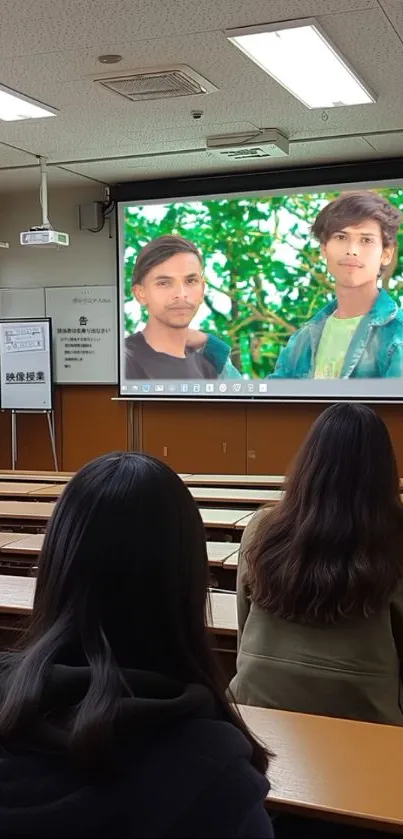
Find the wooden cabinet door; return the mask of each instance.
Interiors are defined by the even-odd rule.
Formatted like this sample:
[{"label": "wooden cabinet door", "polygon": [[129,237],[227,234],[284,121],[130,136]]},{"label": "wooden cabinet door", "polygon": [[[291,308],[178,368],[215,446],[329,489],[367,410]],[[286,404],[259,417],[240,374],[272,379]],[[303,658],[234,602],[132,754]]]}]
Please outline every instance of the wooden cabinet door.
[{"label": "wooden cabinet door", "polygon": [[187,473],[196,472],[219,474],[244,474],[246,470],[246,436],[245,405],[219,405],[215,404],[149,403],[142,407],[142,450],[166,462],[178,472]]}]

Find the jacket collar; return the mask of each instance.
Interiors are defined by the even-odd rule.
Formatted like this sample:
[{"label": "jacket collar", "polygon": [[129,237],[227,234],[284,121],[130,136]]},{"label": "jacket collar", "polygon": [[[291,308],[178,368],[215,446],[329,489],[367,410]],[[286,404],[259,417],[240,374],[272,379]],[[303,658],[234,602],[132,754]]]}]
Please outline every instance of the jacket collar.
[{"label": "jacket collar", "polygon": [[[381,289],[372,307],[365,317],[367,327],[377,326],[383,326],[395,318],[399,310],[397,305],[385,290]],[[331,301],[323,308],[311,319],[310,324],[316,324],[327,319],[337,308],[337,301],[336,298]]]}]

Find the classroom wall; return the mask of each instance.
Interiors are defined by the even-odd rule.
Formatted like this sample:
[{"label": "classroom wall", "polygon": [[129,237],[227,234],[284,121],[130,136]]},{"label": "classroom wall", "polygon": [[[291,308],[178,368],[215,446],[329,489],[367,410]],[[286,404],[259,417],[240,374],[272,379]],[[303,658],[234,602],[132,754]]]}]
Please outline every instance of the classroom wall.
[{"label": "classroom wall", "polygon": [[[133,448],[142,449],[164,460],[179,471],[227,473],[284,473],[313,421],[325,405],[218,404],[150,403],[142,407],[113,400],[117,395],[117,387],[84,385],[56,387],[55,414],[59,469],[75,470],[89,459],[107,451]],[[35,250],[19,246],[19,232],[41,222],[37,191],[0,197],[0,239],[10,241],[10,250],[0,250],[0,287],[18,287],[110,284],[116,281],[116,241],[109,238],[108,226],[99,234],[78,231],[78,204],[103,199],[102,187],[90,187],[49,191],[49,213],[53,226],[71,235],[71,247],[59,250]],[[51,469],[53,464],[45,417],[38,415],[18,416],[18,468],[23,469]],[[386,406],[378,408],[389,428],[397,454],[400,473],[403,477],[403,406]],[[0,411],[0,468],[9,468],[11,461],[10,415]]]},{"label": "classroom wall", "polygon": [[0,249],[0,288],[18,288],[96,284],[104,285],[113,284],[116,277],[115,238],[110,239],[108,225],[98,234],[78,230],[78,204],[104,199],[104,188],[97,185],[71,189],[49,189],[49,217],[54,229],[70,234],[70,246],[56,249],[21,247],[19,243],[19,233],[41,223],[41,209],[39,203],[39,190],[1,195],[0,206],[0,240],[10,242],[10,249]]},{"label": "classroom wall", "polygon": [[[151,403],[140,408],[113,399],[117,394],[116,388],[104,386],[65,386],[56,389],[55,418],[59,469],[73,471],[95,456],[114,450],[140,449],[156,456],[181,472],[280,474],[285,472],[312,423],[325,406],[321,405],[189,405]],[[40,415],[18,415],[18,469],[53,469],[53,462],[45,417]],[[399,406],[379,406],[378,410],[388,426],[396,452],[400,475],[403,476],[403,408]],[[11,468],[11,430],[9,413],[0,412],[0,468]]]}]

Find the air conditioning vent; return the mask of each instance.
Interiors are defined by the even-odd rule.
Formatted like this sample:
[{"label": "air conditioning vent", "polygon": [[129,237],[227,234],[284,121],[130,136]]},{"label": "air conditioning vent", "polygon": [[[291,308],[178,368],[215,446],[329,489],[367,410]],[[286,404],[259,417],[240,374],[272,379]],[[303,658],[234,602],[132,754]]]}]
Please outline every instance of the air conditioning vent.
[{"label": "air conditioning vent", "polygon": [[122,96],[132,102],[169,98],[192,95],[205,95],[218,89],[187,65],[178,65],[174,67],[135,71],[106,78],[99,78],[94,81],[103,87]]},{"label": "air conditioning vent", "polygon": [[249,133],[228,135],[219,135],[206,138],[206,149],[212,154],[226,157],[233,160],[249,160],[253,159],[286,157],[289,153],[289,140],[276,129],[260,129],[253,134]]},{"label": "air conditioning vent", "polygon": [[269,158],[273,156],[272,150],[259,147],[253,147],[255,148],[243,149],[237,149],[221,150],[215,149],[215,152],[230,159],[239,160],[245,160],[259,158]]}]

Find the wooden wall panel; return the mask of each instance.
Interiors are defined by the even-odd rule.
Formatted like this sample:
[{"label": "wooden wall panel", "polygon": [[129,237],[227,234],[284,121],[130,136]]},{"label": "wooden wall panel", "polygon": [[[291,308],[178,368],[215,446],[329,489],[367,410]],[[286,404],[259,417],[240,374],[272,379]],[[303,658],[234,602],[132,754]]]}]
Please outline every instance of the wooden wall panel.
[{"label": "wooden wall panel", "polygon": [[[326,405],[276,404],[223,405],[184,403],[149,403],[141,407],[133,405],[134,414],[140,417],[140,448],[160,458],[180,472],[284,474],[313,422]],[[56,437],[60,470],[75,470],[92,458],[111,450],[126,450],[131,444],[128,429],[128,403],[112,401],[117,388],[100,386],[57,387],[55,403]],[[53,464],[46,420],[44,415],[18,415],[18,469],[53,469]],[[403,476],[403,405],[375,406],[388,426],[396,453],[400,475]],[[11,425],[9,412],[0,412],[0,469],[11,467]]]},{"label": "wooden wall panel", "polygon": [[166,462],[179,472],[232,473],[246,473],[245,441],[246,411],[245,405],[230,404],[225,405],[169,403],[171,404],[149,403],[142,407],[142,447],[144,451],[157,457]]},{"label": "wooden wall panel", "polygon": [[65,386],[61,388],[61,396],[62,426],[61,430],[62,470],[73,471],[79,468],[88,461],[104,453],[115,450],[128,450],[128,440],[127,402],[111,401],[117,394],[117,388],[112,386]]},{"label": "wooden wall panel", "polygon": [[250,404],[247,408],[247,424],[246,435],[247,473],[252,474],[284,474],[286,471],[313,422],[325,406],[309,404],[270,404],[266,405],[258,404]]},{"label": "wooden wall panel", "polygon": [[9,412],[5,411],[0,411],[0,469],[7,469],[11,468],[11,420]]},{"label": "wooden wall panel", "polygon": [[[251,474],[284,474],[287,470],[316,417],[327,407],[323,404],[296,404],[254,405],[247,406],[247,471]],[[400,476],[403,476],[403,405],[373,406],[386,423],[395,449]]]}]

